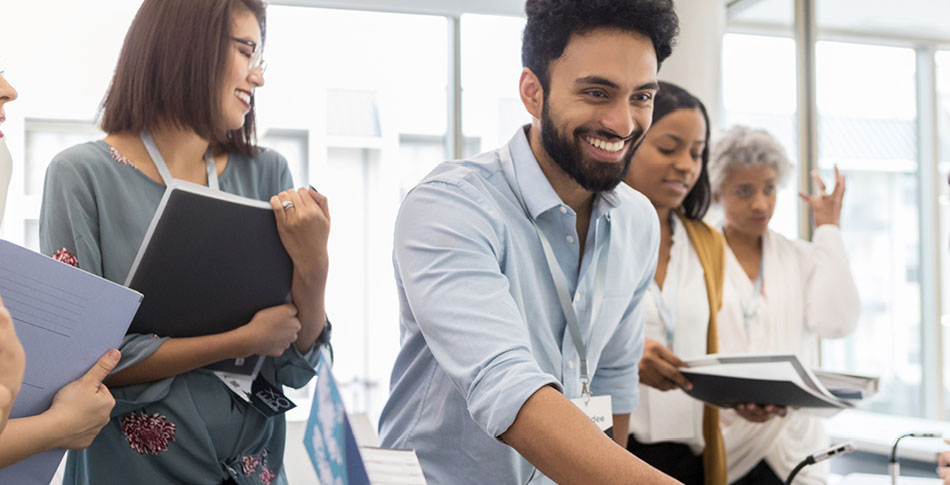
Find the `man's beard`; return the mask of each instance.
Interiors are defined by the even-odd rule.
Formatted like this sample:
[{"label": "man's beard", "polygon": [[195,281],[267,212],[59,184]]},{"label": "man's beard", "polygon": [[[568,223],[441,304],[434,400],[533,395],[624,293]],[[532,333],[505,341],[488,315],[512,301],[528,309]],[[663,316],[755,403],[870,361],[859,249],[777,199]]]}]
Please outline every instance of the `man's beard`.
[{"label": "man's beard", "polygon": [[[542,146],[557,165],[583,188],[594,193],[612,190],[624,179],[629,169],[633,155],[642,141],[643,129],[638,129],[625,139],[630,139],[632,144],[620,163],[602,162],[585,158],[579,144],[587,142],[581,139],[584,134],[595,133],[581,128],[574,131],[572,140],[558,129],[549,110],[549,103],[544,101],[541,119],[542,124],[541,135]],[[596,133],[609,141],[618,141],[622,136],[597,129]]]}]

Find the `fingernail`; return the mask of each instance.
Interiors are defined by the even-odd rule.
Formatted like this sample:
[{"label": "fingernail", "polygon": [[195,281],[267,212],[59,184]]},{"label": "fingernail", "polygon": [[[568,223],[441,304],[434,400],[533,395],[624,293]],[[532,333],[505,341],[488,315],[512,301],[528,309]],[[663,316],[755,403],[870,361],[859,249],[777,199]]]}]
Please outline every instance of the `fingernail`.
[{"label": "fingernail", "polygon": [[320,192],[311,185],[309,185],[309,188],[315,192],[319,194]]},{"label": "fingernail", "polygon": [[114,362],[118,362],[121,356],[121,352],[116,349],[111,349],[108,353],[108,357],[109,361]]}]

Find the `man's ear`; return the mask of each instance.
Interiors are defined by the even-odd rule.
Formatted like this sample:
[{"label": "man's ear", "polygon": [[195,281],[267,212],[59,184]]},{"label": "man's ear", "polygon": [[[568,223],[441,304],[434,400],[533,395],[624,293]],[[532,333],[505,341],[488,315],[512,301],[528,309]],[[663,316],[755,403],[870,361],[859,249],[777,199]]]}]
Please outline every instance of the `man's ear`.
[{"label": "man's ear", "polygon": [[544,94],[542,86],[538,77],[530,68],[525,67],[522,72],[519,85],[519,93],[522,101],[527,111],[535,119],[540,119],[544,100]]}]

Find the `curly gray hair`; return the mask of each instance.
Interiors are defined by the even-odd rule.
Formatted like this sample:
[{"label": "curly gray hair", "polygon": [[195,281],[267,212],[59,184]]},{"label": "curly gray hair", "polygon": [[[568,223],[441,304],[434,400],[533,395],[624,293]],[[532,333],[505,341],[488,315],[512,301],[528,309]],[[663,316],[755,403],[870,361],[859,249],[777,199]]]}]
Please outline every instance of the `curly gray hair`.
[{"label": "curly gray hair", "polygon": [[726,178],[736,169],[760,166],[767,166],[773,168],[777,173],[779,184],[783,184],[790,174],[793,167],[785,151],[772,135],[763,130],[754,130],[744,126],[736,126],[722,133],[714,141],[708,165],[708,171],[711,188],[714,194],[719,193]]}]

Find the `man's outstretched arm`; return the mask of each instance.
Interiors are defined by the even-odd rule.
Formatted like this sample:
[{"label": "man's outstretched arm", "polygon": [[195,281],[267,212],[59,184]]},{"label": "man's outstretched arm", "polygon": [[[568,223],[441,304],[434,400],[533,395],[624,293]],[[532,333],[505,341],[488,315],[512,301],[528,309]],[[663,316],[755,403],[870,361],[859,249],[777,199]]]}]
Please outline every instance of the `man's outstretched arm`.
[{"label": "man's outstretched arm", "polygon": [[523,405],[512,425],[499,437],[507,444],[512,447],[549,478],[560,484],[675,484],[680,483],[655,469],[621,447],[604,433],[579,409],[568,399],[555,389],[548,385],[537,390]]}]

